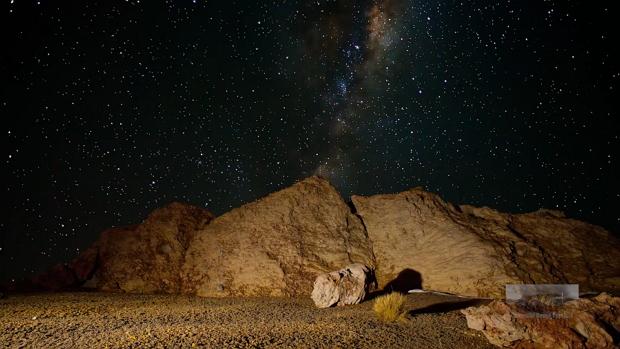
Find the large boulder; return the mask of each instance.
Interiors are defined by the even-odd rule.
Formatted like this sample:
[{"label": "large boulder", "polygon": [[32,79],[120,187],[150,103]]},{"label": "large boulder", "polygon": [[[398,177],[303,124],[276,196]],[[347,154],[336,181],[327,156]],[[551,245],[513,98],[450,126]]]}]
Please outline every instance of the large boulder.
[{"label": "large boulder", "polygon": [[371,291],[375,283],[373,271],[365,265],[359,263],[355,263],[337,271],[320,274],[315,280],[311,297],[318,308],[326,308],[335,305],[339,306],[357,304],[364,300],[369,291]]},{"label": "large boulder", "polygon": [[211,221],[214,217],[211,213],[204,209],[180,203],[172,203],[164,207],[153,211],[143,223],[137,225],[111,229],[104,231],[94,247],[97,251],[98,263],[95,275],[96,284],[92,286],[102,290],[131,292],[138,293],[175,293],[180,292],[180,270],[190,241],[196,233]]},{"label": "large boulder", "polygon": [[504,292],[504,285],[511,283],[579,283],[581,290],[620,290],[620,241],[603,228],[568,218],[558,212],[544,210],[526,214],[506,214],[487,208],[477,208],[469,206],[456,206],[446,202],[436,195],[417,188],[397,194],[376,195],[368,197],[353,196],[352,201],[367,230],[377,261],[376,275],[380,287],[425,288],[472,296],[488,296],[501,297]]},{"label": "large boulder", "polygon": [[325,180],[318,177],[310,177],[280,191],[219,216],[199,231],[190,244],[183,267],[183,291],[203,296],[286,296],[307,295],[311,293],[315,276],[355,262],[374,268],[374,257],[364,228],[359,218],[352,213],[337,191]]},{"label": "large boulder", "polygon": [[591,299],[579,299],[569,301],[559,306],[551,306],[544,303],[509,303],[499,300],[494,301],[487,305],[468,308],[460,311],[466,316],[468,327],[482,332],[492,344],[502,347],[535,348],[595,348],[599,349],[608,348],[617,348],[618,343],[614,343],[614,336],[620,332],[620,298],[603,293]]}]

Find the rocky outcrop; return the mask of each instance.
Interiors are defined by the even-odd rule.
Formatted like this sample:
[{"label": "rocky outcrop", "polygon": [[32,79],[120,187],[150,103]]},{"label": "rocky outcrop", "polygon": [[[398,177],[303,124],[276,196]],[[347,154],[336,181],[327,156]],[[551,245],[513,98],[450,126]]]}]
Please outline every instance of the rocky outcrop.
[{"label": "rocky outcrop", "polygon": [[462,313],[466,316],[468,327],[482,332],[492,344],[502,347],[535,348],[617,348],[618,342],[614,343],[614,338],[620,331],[620,298],[603,293],[591,299],[580,299],[567,302],[560,306],[550,306],[540,303],[536,305],[527,305],[516,303],[508,303],[497,300],[483,306],[464,309]]},{"label": "rocky outcrop", "polygon": [[375,263],[371,247],[360,219],[352,213],[337,191],[326,180],[316,177],[310,177],[287,188],[219,216],[197,233],[188,250],[182,272],[183,291],[204,296],[285,296],[308,295],[312,292],[312,283],[317,275],[357,262],[373,268]]},{"label": "rocky outcrop", "polygon": [[337,271],[321,274],[315,280],[311,297],[318,308],[326,308],[335,305],[339,306],[357,304],[364,300],[366,296],[375,286],[374,274],[372,270],[363,264],[356,263]]},{"label": "rocky outcrop", "polygon": [[197,232],[215,217],[207,210],[189,205],[175,202],[154,211],[140,224],[105,230],[96,242],[69,263],[56,265],[45,272],[30,279],[5,286],[6,290],[63,290],[81,287],[96,289],[104,291],[115,291],[139,293],[178,293],[181,289],[180,272],[189,242]]},{"label": "rocky outcrop", "polygon": [[579,283],[581,290],[620,290],[620,242],[608,232],[599,227],[565,217],[559,212],[544,210],[526,214],[506,214],[487,208],[477,208],[470,206],[456,206],[446,202],[436,195],[417,188],[396,194],[378,195],[367,197],[353,196],[352,201],[367,230],[377,262],[376,276],[380,287],[389,286],[396,282],[409,288],[421,288],[445,291],[464,295],[502,297],[505,283]]},{"label": "rocky outcrop", "polygon": [[175,293],[180,292],[180,272],[189,243],[197,232],[213,219],[213,215],[205,209],[179,203],[174,203],[156,210],[142,223],[138,225],[112,229],[104,231],[94,247],[97,251],[98,264],[95,274],[96,284],[92,286],[102,290],[120,291],[140,293]]},{"label": "rocky outcrop", "polygon": [[204,209],[177,203],[155,210],[142,224],[107,230],[96,243],[71,263],[58,265],[53,270],[34,279],[37,288],[60,289],[81,285],[103,290],[143,293],[162,292],[181,292],[206,296],[294,296],[311,294],[317,276],[353,263],[361,263],[374,270],[380,287],[387,290],[404,292],[422,288],[470,296],[503,297],[505,284],[577,283],[582,291],[620,291],[620,241],[602,228],[565,217],[560,212],[544,210],[525,214],[506,214],[491,209],[451,205],[434,194],[416,188],[397,194],[352,197],[353,211],[327,181],[318,177],[310,177],[282,190],[235,209],[216,218]]}]

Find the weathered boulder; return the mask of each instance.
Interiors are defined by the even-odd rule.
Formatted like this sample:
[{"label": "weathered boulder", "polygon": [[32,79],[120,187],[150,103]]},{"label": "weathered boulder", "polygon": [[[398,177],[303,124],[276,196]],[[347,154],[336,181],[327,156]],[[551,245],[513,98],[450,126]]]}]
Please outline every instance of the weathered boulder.
[{"label": "weathered boulder", "polygon": [[355,262],[374,267],[374,257],[364,228],[359,218],[352,213],[337,191],[325,180],[318,177],[310,177],[252,203],[244,205],[218,217],[199,231],[190,244],[183,267],[183,291],[204,296],[284,296],[307,295],[311,293],[314,279],[317,274],[327,272]]},{"label": "weathered boulder", "polygon": [[417,188],[396,194],[376,195],[368,197],[353,196],[352,201],[367,230],[377,262],[376,275],[380,287],[399,283],[406,288],[425,288],[472,296],[490,296],[501,297],[504,292],[504,285],[510,283],[578,283],[581,290],[620,290],[620,245],[620,241],[603,228],[564,217],[561,213],[543,210],[526,214],[506,214],[487,208],[477,208],[469,206],[455,206],[444,201],[436,195]]},{"label": "weathered boulder", "polygon": [[560,306],[550,306],[540,303],[533,308],[517,303],[508,303],[498,300],[486,305],[464,309],[460,311],[466,316],[468,327],[482,332],[492,344],[503,347],[534,348],[617,348],[618,343],[614,343],[614,335],[620,332],[620,298],[603,293],[591,299],[581,299],[569,301]]},{"label": "weathered boulder", "polygon": [[372,270],[363,264],[355,263],[337,271],[320,274],[315,280],[311,297],[318,308],[326,308],[335,305],[340,306],[360,303],[372,289],[375,282]]}]

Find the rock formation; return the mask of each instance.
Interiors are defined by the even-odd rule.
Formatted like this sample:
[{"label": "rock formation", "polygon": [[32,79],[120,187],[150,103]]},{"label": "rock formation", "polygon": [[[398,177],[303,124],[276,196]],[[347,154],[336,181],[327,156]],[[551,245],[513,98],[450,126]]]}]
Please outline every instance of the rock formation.
[{"label": "rock formation", "polygon": [[119,290],[127,292],[146,293],[154,293],[158,292],[173,293],[180,292],[180,271],[189,243],[196,233],[213,219],[213,215],[206,210],[188,205],[177,203],[173,203],[165,207],[154,211],[143,223],[133,226],[112,229],[105,231],[95,245],[98,255],[98,264],[96,274],[96,287],[102,290]]},{"label": "rock formation", "polygon": [[317,275],[357,262],[374,268],[374,257],[364,228],[359,218],[352,213],[337,191],[325,180],[315,177],[310,177],[287,188],[219,216],[201,230],[190,243],[182,273],[183,291],[204,296],[285,296],[308,295],[312,292],[312,284]]},{"label": "rock formation", "polygon": [[352,209],[327,181],[318,177],[310,177],[291,186],[215,218],[204,209],[176,203],[155,211],[140,225],[106,230],[96,243],[73,262],[55,267],[51,272],[35,278],[36,284],[45,289],[57,289],[83,284],[102,290],[148,293],[153,292],[181,292],[206,296],[287,296],[310,295],[316,276],[355,263],[361,263],[374,270],[380,287],[405,292],[416,287],[471,296],[503,297],[505,283],[578,283],[582,291],[620,291],[620,241],[602,228],[565,217],[559,212],[543,210],[525,214],[504,214],[491,209],[451,205],[436,195],[417,188],[396,194],[352,197]]},{"label": "rock formation", "polygon": [[197,231],[213,219],[213,215],[204,209],[181,203],[172,203],[154,211],[140,224],[109,229],[103,232],[98,240],[70,263],[56,265],[45,272],[23,282],[6,286],[10,290],[60,290],[84,287],[108,291],[117,291],[139,293],[179,293],[181,288],[180,271],[189,242]]},{"label": "rock formation", "polygon": [[620,332],[620,298],[603,293],[591,299],[581,299],[569,301],[558,307],[538,305],[536,311],[515,303],[511,304],[498,300],[486,305],[464,309],[462,313],[466,316],[468,326],[482,332],[492,344],[503,347],[538,348],[618,348],[614,343],[614,335]]},{"label": "rock formation", "polygon": [[[581,290],[620,290],[620,241],[600,227],[564,217],[560,212],[543,210],[526,214],[506,214],[487,208],[477,208],[470,206],[456,206],[446,202],[434,194],[416,188],[398,194],[378,195],[367,197],[353,196],[352,201],[367,230],[377,262],[376,276],[380,287],[393,284],[395,280],[410,284],[408,288],[424,288],[472,296],[502,297],[506,283],[579,283]],[[419,276],[405,278],[402,273]]]},{"label": "rock formation", "polygon": [[356,263],[337,271],[321,274],[315,280],[311,297],[318,308],[326,308],[335,305],[339,306],[357,304],[363,301],[368,293],[373,289],[375,285],[374,274],[372,270],[363,264]]}]

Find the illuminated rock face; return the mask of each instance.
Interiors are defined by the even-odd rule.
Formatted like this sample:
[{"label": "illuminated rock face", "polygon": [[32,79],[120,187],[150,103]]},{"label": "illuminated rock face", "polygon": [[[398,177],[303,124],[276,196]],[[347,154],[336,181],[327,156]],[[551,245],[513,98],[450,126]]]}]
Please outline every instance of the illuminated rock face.
[{"label": "illuminated rock face", "polygon": [[620,242],[608,232],[600,227],[564,217],[560,212],[544,210],[525,214],[506,214],[487,208],[478,208],[470,206],[456,206],[444,201],[437,195],[416,188],[397,194],[377,195],[368,197],[354,196],[352,200],[366,227],[377,262],[376,276],[380,287],[389,286],[405,271],[417,276],[399,282],[419,285],[424,288],[466,295],[503,297],[505,284],[514,283],[579,283],[581,290],[620,290]]},{"label": "illuminated rock face", "polygon": [[337,191],[326,180],[316,177],[310,177],[287,188],[219,216],[197,233],[190,244],[181,273],[184,292],[193,293],[203,296],[287,296],[308,295],[312,292],[313,282],[318,274],[336,270],[355,262],[374,268],[374,257],[364,228],[359,218],[352,213]]},{"label": "illuminated rock face", "polygon": [[187,293],[205,296],[310,296],[316,276],[359,262],[375,271],[380,288],[399,291],[421,288],[474,296],[502,297],[506,283],[578,283],[582,291],[620,291],[620,241],[602,228],[565,217],[559,212],[543,210],[525,214],[505,214],[491,209],[451,205],[436,195],[417,188],[396,194],[352,197],[352,207],[346,204],[333,186],[320,177],[310,177],[291,186],[214,218],[212,214],[201,208],[175,203],[155,211],[140,225],[105,230],[97,242],[71,263],[59,266],[33,280],[38,288],[59,289],[82,284],[102,290],[142,293]]}]

